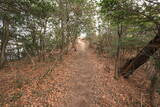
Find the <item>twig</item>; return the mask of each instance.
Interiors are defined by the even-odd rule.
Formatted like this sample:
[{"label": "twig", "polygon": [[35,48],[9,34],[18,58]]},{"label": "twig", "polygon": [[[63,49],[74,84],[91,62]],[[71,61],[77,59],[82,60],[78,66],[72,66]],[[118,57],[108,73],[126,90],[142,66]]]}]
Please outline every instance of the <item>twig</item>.
[{"label": "twig", "polygon": [[24,45],[23,46],[23,47],[25,51],[30,59],[33,65],[35,65],[35,63],[28,51],[26,49]]}]

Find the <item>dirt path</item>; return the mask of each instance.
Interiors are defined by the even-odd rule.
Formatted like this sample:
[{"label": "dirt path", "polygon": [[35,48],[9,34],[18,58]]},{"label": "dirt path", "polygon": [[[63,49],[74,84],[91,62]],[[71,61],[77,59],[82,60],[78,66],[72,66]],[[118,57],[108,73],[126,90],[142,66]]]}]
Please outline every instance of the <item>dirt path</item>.
[{"label": "dirt path", "polygon": [[[70,79],[63,84],[67,84],[64,86],[66,89],[66,95],[62,98],[60,104],[55,107],[136,107],[145,106],[148,107],[148,105],[146,106],[146,98],[145,91],[139,88],[132,84],[134,81],[130,82],[123,79],[115,80],[114,77],[114,66],[113,62],[109,60],[104,62],[105,61],[100,61],[94,51],[88,47],[88,43],[86,41],[80,40],[78,42],[78,49],[76,53],[71,57],[67,61],[66,65],[63,65],[65,68],[64,72],[68,72],[69,76]],[[105,69],[106,67],[105,68],[106,65],[108,70]]]},{"label": "dirt path", "polygon": [[73,71],[72,74],[70,81],[68,81],[69,87],[68,86],[69,90],[68,96],[64,99],[66,103],[64,106],[65,107],[99,107],[99,106],[96,101],[98,101],[96,97],[96,93],[99,93],[98,87],[100,87],[100,84],[97,84],[95,81],[97,75],[97,71],[99,70],[95,62],[91,60],[93,59],[91,54],[92,54],[88,47],[87,43],[81,40],[79,40],[78,43],[78,49],[76,54],[68,65],[69,69]]},{"label": "dirt path", "polygon": [[[148,89],[143,87],[143,84],[147,84],[142,80],[142,76],[138,74],[138,76],[134,77],[127,81],[121,78],[118,80],[114,80],[114,63],[113,58],[98,58],[96,54],[93,50],[88,47],[88,43],[84,40],[79,40],[77,46],[77,51],[75,52],[71,51],[68,55],[64,56],[64,61],[59,63],[57,67],[50,74],[40,81],[38,85],[36,79],[32,79],[32,83],[27,79],[19,77],[26,77],[27,72],[36,76],[42,74],[49,69],[49,65],[44,64],[38,67],[38,69],[31,71],[29,66],[27,70],[20,70],[16,72],[20,75],[19,76],[12,72],[7,75],[5,73],[1,74],[2,79],[1,77],[0,81],[7,78],[12,78],[7,80],[9,83],[0,88],[4,90],[4,92],[0,94],[0,104],[3,103],[4,107],[9,107],[9,105],[13,105],[16,107],[24,107],[22,106],[31,107],[140,107],[144,106],[145,107],[149,107],[147,99],[148,95],[147,90]],[[21,85],[18,81],[27,82],[20,88],[14,87]],[[11,87],[13,88],[6,88],[9,90],[5,92],[6,87]],[[138,83],[133,79],[137,78]],[[12,79],[15,74],[15,80]],[[52,66],[52,61],[51,64]]]}]

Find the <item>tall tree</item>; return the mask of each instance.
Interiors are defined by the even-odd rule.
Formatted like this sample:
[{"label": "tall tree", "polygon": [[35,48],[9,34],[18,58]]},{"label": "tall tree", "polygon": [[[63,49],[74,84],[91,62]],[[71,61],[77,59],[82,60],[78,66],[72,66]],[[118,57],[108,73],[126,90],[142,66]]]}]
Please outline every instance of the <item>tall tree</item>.
[{"label": "tall tree", "polygon": [[156,33],[156,37],[148,43],[146,47],[142,49],[138,55],[134,58],[129,61],[123,66],[119,69],[120,74],[127,78],[138,68],[147,61],[148,61],[149,57],[153,55],[160,47],[160,17],[159,15],[160,5],[159,1],[156,1],[144,0],[140,2],[139,2],[135,0],[103,0],[101,3],[102,8],[102,12],[107,12],[110,17],[114,19],[116,18],[116,19],[118,18],[121,22],[138,26],[145,24],[150,23],[154,26]]}]

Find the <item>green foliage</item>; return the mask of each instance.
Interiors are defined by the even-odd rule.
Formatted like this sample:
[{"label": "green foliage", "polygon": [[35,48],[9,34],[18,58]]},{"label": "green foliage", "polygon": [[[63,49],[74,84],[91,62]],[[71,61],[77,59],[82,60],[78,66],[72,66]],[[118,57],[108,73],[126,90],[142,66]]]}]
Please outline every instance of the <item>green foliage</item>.
[{"label": "green foliage", "polygon": [[25,77],[21,74],[18,72],[17,72],[15,81],[14,82],[15,88],[17,88],[21,89],[25,84],[29,84],[30,82],[30,80],[26,77]]},{"label": "green foliage", "polygon": [[38,97],[42,97],[44,94],[44,92],[40,90],[32,90],[32,94],[37,96]]},{"label": "green foliage", "polygon": [[128,35],[129,36],[125,36],[121,38],[120,44],[119,44],[118,43],[116,37],[115,37],[111,35],[103,34],[105,35],[101,35],[94,37],[93,36],[89,38],[90,44],[91,45],[93,45],[90,47],[96,47],[98,55],[99,54],[106,53],[112,56],[115,56],[117,52],[116,46],[117,47],[119,45],[120,45],[121,48],[126,49],[132,49],[136,50],[137,49],[142,48],[148,43],[149,39],[144,38],[140,36],[140,37]]},{"label": "green foliage", "polygon": [[[15,54],[18,58],[22,58],[26,56],[42,56],[42,53],[45,54],[45,52],[53,51],[55,49],[59,49],[63,50],[69,47],[70,44],[74,43],[80,34],[84,32],[88,34],[94,31],[94,27],[95,21],[93,17],[95,12],[94,12],[96,8],[93,1],[85,0],[56,0],[58,1],[50,0],[2,0],[2,3],[0,3],[1,10],[0,21],[7,20],[9,23],[10,30],[9,28],[10,35],[9,39],[6,41],[13,42],[14,44],[13,49],[9,50],[10,51]],[[0,28],[0,31],[3,32],[3,28]],[[12,55],[8,56],[12,58]],[[8,45],[12,47],[9,43]],[[19,50],[19,53],[16,51]]]},{"label": "green foliage", "polygon": [[121,41],[121,45],[123,45],[120,47],[129,49],[132,48],[133,49],[140,48],[144,47],[148,42],[148,40],[143,40],[142,38],[138,37],[123,37]]},{"label": "green foliage", "polygon": [[102,2],[100,4],[101,8],[101,12],[105,15],[111,20],[116,21],[116,23],[122,22],[135,24],[139,24],[144,23],[151,22],[155,24],[159,23],[160,15],[159,17],[158,13],[157,13],[160,7],[159,5],[156,5],[156,3],[158,4],[159,2],[157,1],[154,5],[151,1],[145,0],[141,2],[141,3],[135,0],[102,0]]},{"label": "green foliage", "polygon": [[5,97],[4,93],[0,93],[0,106],[2,107],[5,101]]},{"label": "green foliage", "polygon": [[19,92],[13,94],[10,101],[13,102],[17,101],[19,99],[23,96],[23,92],[19,91]]},{"label": "green foliage", "polygon": [[[130,16],[130,12],[127,11],[129,10],[124,10],[122,4],[123,6],[126,2],[126,0],[104,0],[100,3],[101,9],[102,14],[103,12],[103,16],[104,14],[106,18],[110,20],[113,20],[113,23],[119,23],[125,21],[128,17],[126,16]],[[125,6],[127,6],[126,4]]]},{"label": "green foliage", "polygon": [[160,95],[160,85],[158,84],[159,85],[156,92]]},{"label": "green foliage", "polygon": [[[117,47],[119,47],[125,49],[135,49],[144,47],[153,37],[157,31],[157,27],[156,27],[160,21],[156,19],[160,19],[160,17],[157,12],[160,7],[156,4],[160,3],[156,0],[155,3],[150,2],[152,1],[144,0],[140,2],[139,2],[135,0],[103,0],[99,3],[101,15],[100,18],[102,22],[102,23],[99,24],[99,28],[104,30],[100,30],[99,35],[108,34],[108,36],[101,36],[97,38],[99,38],[97,46],[99,51],[110,53],[114,56],[117,52]],[[109,42],[110,46],[105,44],[108,44],[105,42]]]},{"label": "green foliage", "polygon": [[31,10],[30,10],[32,14],[38,17],[45,18],[46,17],[50,17],[48,16],[53,15],[51,14],[55,11],[54,6],[55,4],[52,3],[52,1],[37,1],[39,2],[35,2],[35,3],[31,5]]}]

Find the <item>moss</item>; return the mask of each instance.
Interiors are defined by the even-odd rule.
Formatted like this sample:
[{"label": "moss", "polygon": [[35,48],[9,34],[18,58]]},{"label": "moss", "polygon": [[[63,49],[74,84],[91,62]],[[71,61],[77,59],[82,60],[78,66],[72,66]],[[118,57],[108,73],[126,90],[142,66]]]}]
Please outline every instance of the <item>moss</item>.
[{"label": "moss", "polygon": [[10,101],[13,102],[17,101],[19,99],[23,96],[23,94],[20,90],[19,92],[13,94]]}]

